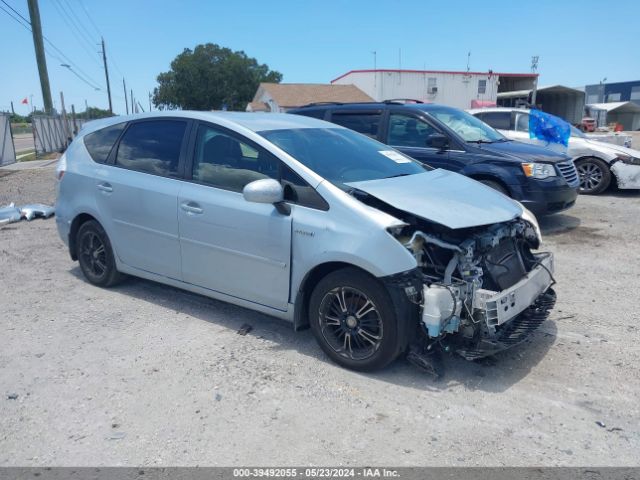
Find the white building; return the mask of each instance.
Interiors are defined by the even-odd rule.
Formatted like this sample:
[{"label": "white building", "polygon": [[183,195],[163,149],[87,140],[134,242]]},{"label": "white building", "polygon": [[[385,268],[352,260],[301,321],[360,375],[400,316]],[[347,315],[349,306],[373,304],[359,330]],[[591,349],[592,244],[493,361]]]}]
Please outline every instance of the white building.
[{"label": "white building", "polygon": [[499,92],[532,88],[537,75],[533,73],[460,72],[456,71],[375,69],[377,70],[353,70],[335,79],[330,83],[337,85],[353,84],[377,101],[396,99],[412,99],[430,103],[438,103],[464,109],[486,106],[495,106]]}]

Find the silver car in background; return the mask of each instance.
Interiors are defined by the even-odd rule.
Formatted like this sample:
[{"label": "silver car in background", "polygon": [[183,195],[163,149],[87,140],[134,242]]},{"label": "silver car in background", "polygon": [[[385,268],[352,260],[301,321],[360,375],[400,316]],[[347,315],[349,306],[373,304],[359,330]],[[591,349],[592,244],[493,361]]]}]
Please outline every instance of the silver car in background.
[{"label": "silver car in background", "polygon": [[494,128],[507,137],[513,140],[545,146],[569,155],[574,161],[580,181],[580,192],[584,194],[599,194],[603,192],[615,181],[616,186],[621,189],[640,189],[640,151],[623,146],[597,140],[597,137],[589,136],[571,125],[571,133],[567,147],[556,144],[547,144],[540,140],[531,138],[529,131],[529,110],[521,108],[492,107],[467,111]]},{"label": "silver car in background", "polygon": [[546,319],[554,303],[552,254],[532,252],[540,246],[540,232],[535,218],[517,202],[467,177],[439,169],[429,169],[385,145],[350,130],[312,118],[286,114],[186,112],[175,111],[105,119],[87,124],[59,161],[56,218],[59,234],[89,282],[104,287],[115,285],[126,274],[149,279],[253,309],[289,321],[297,330],[309,325],[323,350],[340,365],[362,371],[382,368],[404,352],[416,364],[429,368],[433,353],[442,349],[456,352],[469,359],[486,356],[521,342]]}]

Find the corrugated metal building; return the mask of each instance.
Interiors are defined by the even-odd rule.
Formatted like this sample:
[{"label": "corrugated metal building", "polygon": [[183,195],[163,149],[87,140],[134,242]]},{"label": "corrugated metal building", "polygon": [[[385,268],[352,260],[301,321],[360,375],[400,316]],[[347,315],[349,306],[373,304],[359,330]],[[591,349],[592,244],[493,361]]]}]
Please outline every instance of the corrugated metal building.
[{"label": "corrugated metal building", "polygon": [[588,85],[584,88],[587,96],[586,103],[590,104],[616,102],[625,102],[630,101],[640,106],[640,80],[635,81],[607,83]]},{"label": "corrugated metal building", "polygon": [[419,100],[425,102],[442,104],[464,109],[481,106],[495,105],[498,92],[532,88],[537,75],[533,73],[512,73],[480,72],[425,70],[408,70],[377,69],[373,70],[351,70],[330,82],[335,85],[353,84],[377,101],[402,98]]}]

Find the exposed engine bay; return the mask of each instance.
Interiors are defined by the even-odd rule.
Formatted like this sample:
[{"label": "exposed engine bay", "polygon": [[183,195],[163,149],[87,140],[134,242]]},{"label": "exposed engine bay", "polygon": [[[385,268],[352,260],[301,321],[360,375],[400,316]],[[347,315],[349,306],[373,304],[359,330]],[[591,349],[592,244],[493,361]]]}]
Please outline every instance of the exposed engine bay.
[{"label": "exposed engine bay", "polygon": [[422,280],[422,291],[405,291],[413,302],[419,304],[426,348],[432,348],[436,343],[471,360],[492,354],[521,342],[541,323],[546,319],[555,302],[555,294],[550,287],[553,283],[553,256],[549,253],[534,254],[531,250],[539,246],[539,236],[532,224],[521,218],[505,223],[468,229],[455,230],[429,225],[429,233],[414,226],[406,226],[392,233],[416,257]]},{"label": "exposed engine bay", "polygon": [[411,213],[388,203],[359,189],[349,192],[366,204],[402,220],[404,225],[388,230],[415,258],[417,267],[405,283],[396,283],[419,312],[418,333],[408,353],[409,360],[429,370],[429,357],[433,352],[444,351],[454,352],[470,360],[488,356],[521,343],[547,319],[555,303],[553,254],[546,252],[533,253],[540,247],[541,234],[535,217],[526,209],[512,220],[464,228],[452,228]]}]

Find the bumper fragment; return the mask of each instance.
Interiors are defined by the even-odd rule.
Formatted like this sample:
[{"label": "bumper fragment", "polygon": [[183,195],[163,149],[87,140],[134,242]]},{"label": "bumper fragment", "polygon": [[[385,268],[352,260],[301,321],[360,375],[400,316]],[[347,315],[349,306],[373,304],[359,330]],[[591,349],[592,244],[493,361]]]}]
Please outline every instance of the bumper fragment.
[{"label": "bumper fragment", "polygon": [[543,322],[547,320],[556,302],[556,296],[555,292],[552,288],[548,288],[544,293],[540,294],[534,303],[510,321],[497,327],[493,335],[488,335],[473,346],[459,347],[455,352],[468,360],[474,360],[495,354],[519,344],[526,340]]},{"label": "bumper fragment", "polygon": [[514,285],[500,292],[495,292],[481,289],[477,291],[474,300],[474,310],[481,310],[485,312],[486,320],[489,326],[501,325],[518,315],[530,306],[542,292],[546,291],[553,283],[552,274],[554,267],[552,254],[541,254],[537,256],[539,264]]}]

